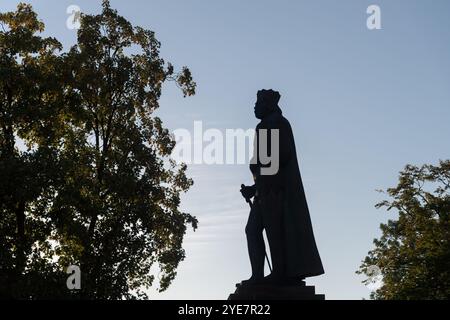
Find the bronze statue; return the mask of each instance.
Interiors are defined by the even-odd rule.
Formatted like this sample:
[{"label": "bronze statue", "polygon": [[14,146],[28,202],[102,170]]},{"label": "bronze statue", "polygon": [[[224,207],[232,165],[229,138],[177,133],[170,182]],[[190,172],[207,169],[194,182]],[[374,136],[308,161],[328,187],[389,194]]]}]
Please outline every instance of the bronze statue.
[{"label": "bronze statue", "polygon": [[[280,94],[272,90],[262,90],[257,93],[257,100],[255,104],[255,116],[262,121],[256,126],[255,143],[255,152],[250,167],[255,182],[253,186],[241,186],[241,193],[249,202],[252,197],[253,201],[246,229],[247,242],[252,271],[252,277],[242,284],[260,284],[283,285],[299,281],[304,278],[324,274],[322,263],[316,246],[306,199],[298,164],[294,139],[291,127],[287,119],[283,117],[281,109],[278,105]],[[262,160],[259,151],[262,141],[261,136],[262,131],[267,131],[268,138],[263,141],[267,144],[267,150],[271,150],[273,144],[278,143],[278,154],[279,166],[276,174],[264,174],[264,168],[269,165]],[[267,235],[273,268],[270,275],[264,278],[264,261],[266,254],[263,236],[264,228]],[[270,133],[278,131],[278,141],[272,142]]]}]

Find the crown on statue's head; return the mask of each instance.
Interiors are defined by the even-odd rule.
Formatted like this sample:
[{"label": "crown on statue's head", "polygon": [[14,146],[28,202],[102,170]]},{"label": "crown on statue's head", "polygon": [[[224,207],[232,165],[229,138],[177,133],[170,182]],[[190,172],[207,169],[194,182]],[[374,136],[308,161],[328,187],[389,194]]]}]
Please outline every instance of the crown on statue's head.
[{"label": "crown on statue's head", "polygon": [[271,89],[267,90],[265,89],[261,89],[263,90],[258,91],[257,95],[257,99],[260,100],[267,102],[270,104],[278,105],[278,103],[280,99],[281,96],[279,92]]}]

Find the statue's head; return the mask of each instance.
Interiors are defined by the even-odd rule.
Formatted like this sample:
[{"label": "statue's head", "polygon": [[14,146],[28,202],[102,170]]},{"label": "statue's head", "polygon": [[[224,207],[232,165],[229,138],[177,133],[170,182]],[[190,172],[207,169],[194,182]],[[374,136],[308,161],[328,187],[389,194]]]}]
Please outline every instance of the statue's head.
[{"label": "statue's head", "polygon": [[280,96],[279,92],[272,90],[273,89],[267,90],[264,89],[257,92],[257,99],[254,110],[256,118],[261,119],[274,112],[278,112],[281,113],[281,110],[278,105],[281,96]]}]

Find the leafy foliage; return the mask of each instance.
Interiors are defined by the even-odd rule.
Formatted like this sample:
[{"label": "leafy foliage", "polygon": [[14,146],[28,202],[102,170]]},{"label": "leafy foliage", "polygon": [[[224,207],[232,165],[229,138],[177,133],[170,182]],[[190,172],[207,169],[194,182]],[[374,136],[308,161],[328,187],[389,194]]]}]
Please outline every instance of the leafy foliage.
[{"label": "leafy foliage", "polygon": [[450,299],[450,225],[449,221],[450,207],[450,161],[441,161],[438,166],[426,165],[419,167],[408,165],[400,174],[398,186],[387,190],[390,199],[377,204],[377,208],[385,207],[389,210],[398,209],[398,219],[389,221],[381,225],[382,237],[374,240],[375,247],[364,260],[358,272],[367,274],[370,266],[375,265],[381,269],[384,284],[372,294],[372,298],[379,299],[400,299],[404,300],[429,299]]},{"label": "leafy foliage", "polygon": [[[186,177],[186,165],[178,166],[168,158],[175,144],[173,138],[153,112],[157,109],[163,83],[174,80],[186,96],[195,94],[195,83],[189,70],[186,66],[178,73],[159,56],[160,45],[152,31],[134,26],[110,7],[108,0],[103,2],[103,12],[98,15],[82,15],[77,44],[66,53],[60,53],[61,46],[57,40],[38,36],[45,28],[29,5],[20,4],[15,12],[1,13],[0,50],[0,125],[0,200],[0,239],[2,243],[0,253],[0,295],[22,298],[73,297],[65,286],[65,269],[70,264],[80,265],[82,276],[82,289],[75,297],[111,299],[146,297],[142,289],[150,287],[155,279],[150,269],[155,263],[160,272],[160,290],[166,290],[176,275],[176,269],[185,256],[182,244],[187,226],[197,227],[197,219],[179,210],[181,192],[187,192],[193,181]],[[18,138],[26,144],[27,151],[17,147]]]}]

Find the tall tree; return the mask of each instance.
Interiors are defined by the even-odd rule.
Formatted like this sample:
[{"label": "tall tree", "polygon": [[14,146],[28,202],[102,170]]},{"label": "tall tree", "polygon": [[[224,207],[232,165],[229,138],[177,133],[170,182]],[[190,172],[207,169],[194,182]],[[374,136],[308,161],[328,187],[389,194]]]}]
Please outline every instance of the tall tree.
[{"label": "tall tree", "polygon": [[[184,67],[179,73],[159,56],[160,45],[152,31],[133,26],[110,7],[108,0],[103,2],[101,15],[82,15],[77,44],[64,54],[56,54],[61,45],[54,38],[41,38],[35,34],[44,30],[44,24],[39,21],[29,5],[19,4],[17,11],[0,15],[3,30],[0,34],[1,67],[0,72],[1,117],[0,154],[0,241],[1,295],[21,298],[70,297],[113,299],[146,297],[144,290],[153,284],[155,271],[160,274],[160,291],[167,289],[175,276],[178,265],[185,257],[182,243],[188,225],[197,228],[197,220],[189,214],[180,211],[180,195],[192,185],[192,180],[186,177],[186,165],[178,166],[168,158],[176,142],[158,117],[154,116],[164,82],[173,80],[186,96],[195,94],[195,83],[188,68]],[[82,278],[81,291],[75,294],[67,291],[65,269],[71,264],[80,265]],[[28,148],[17,146],[19,138]]]},{"label": "tall tree", "polygon": [[373,266],[380,268],[383,280],[381,287],[372,294],[373,299],[399,299],[403,300],[430,299],[450,299],[450,160],[442,161],[438,166],[426,165],[419,167],[408,165],[400,174],[398,187],[388,189],[387,193],[391,199],[377,204],[377,208],[386,207],[388,211],[395,208],[398,212],[398,218],[381,225],[382,237],[374,240],[375,248],[371,250],[357,273],[370,275]]},{"label": "tall tree", "polygon": [[[58,76],[61,65],[61,58],[56,54],[61,48],[60,43],[53,38],[43,38],[38,35],[44,30],[44,24],[39,21],[29,5],[19,3],[16,12],[0,13],[0,216],[0,296],[23,297],[32,295],[38,289],[44,297],[42,282],[46,283],[48,289],[56,274],[55,266],[45,253],[44,247],[48,245],[47,238],[50,233],[49,224],[44,217],[32,214],[36,209],[36,203],[40,200],[40,206],[45,206],[45,195],[51,192],[49,186],[54,178],[55,148],[52,142],[59,123],[57,116],[62,108],[62,98]],[[18,148],[18,139],[26,143],[27,147]]]},{"label": "tall tree", "polygon": [[187,190],[193,182],[185,176],[186,166],[177,167],[168,157],[175,145],[174,139],[158,117],[153,116],[153,112],[157,109],[163,83],[173,79],[181,88],[185,96],[195,94],[195,84],[187,67],[175,75],[173,67],[159,56],[160,45],[153,32],[139,27],[135,27],[111,8],[108,1],[103,1],[103,12],[98,15],[82,15],[77,43],[64,58],[69,67],[67,97],[70,108],[70,129],[64,136],[64,149],[61,162],[65,173],[57,188],[58,194],[53,205],[51,215],[57,228],[58,255],[62,264],[80,264],[82,276],[82,296],[86,298],[131,298],[145,295],[140,288],[152,286],[154,276],[149,270],[155,262],[160,272],[160,289],[165,290],[174,278],[178,264],[185,256],[182,244],[187,225],[191,224],[196,229],[197,222],[194,217],[179,210],[180,193]]}]

